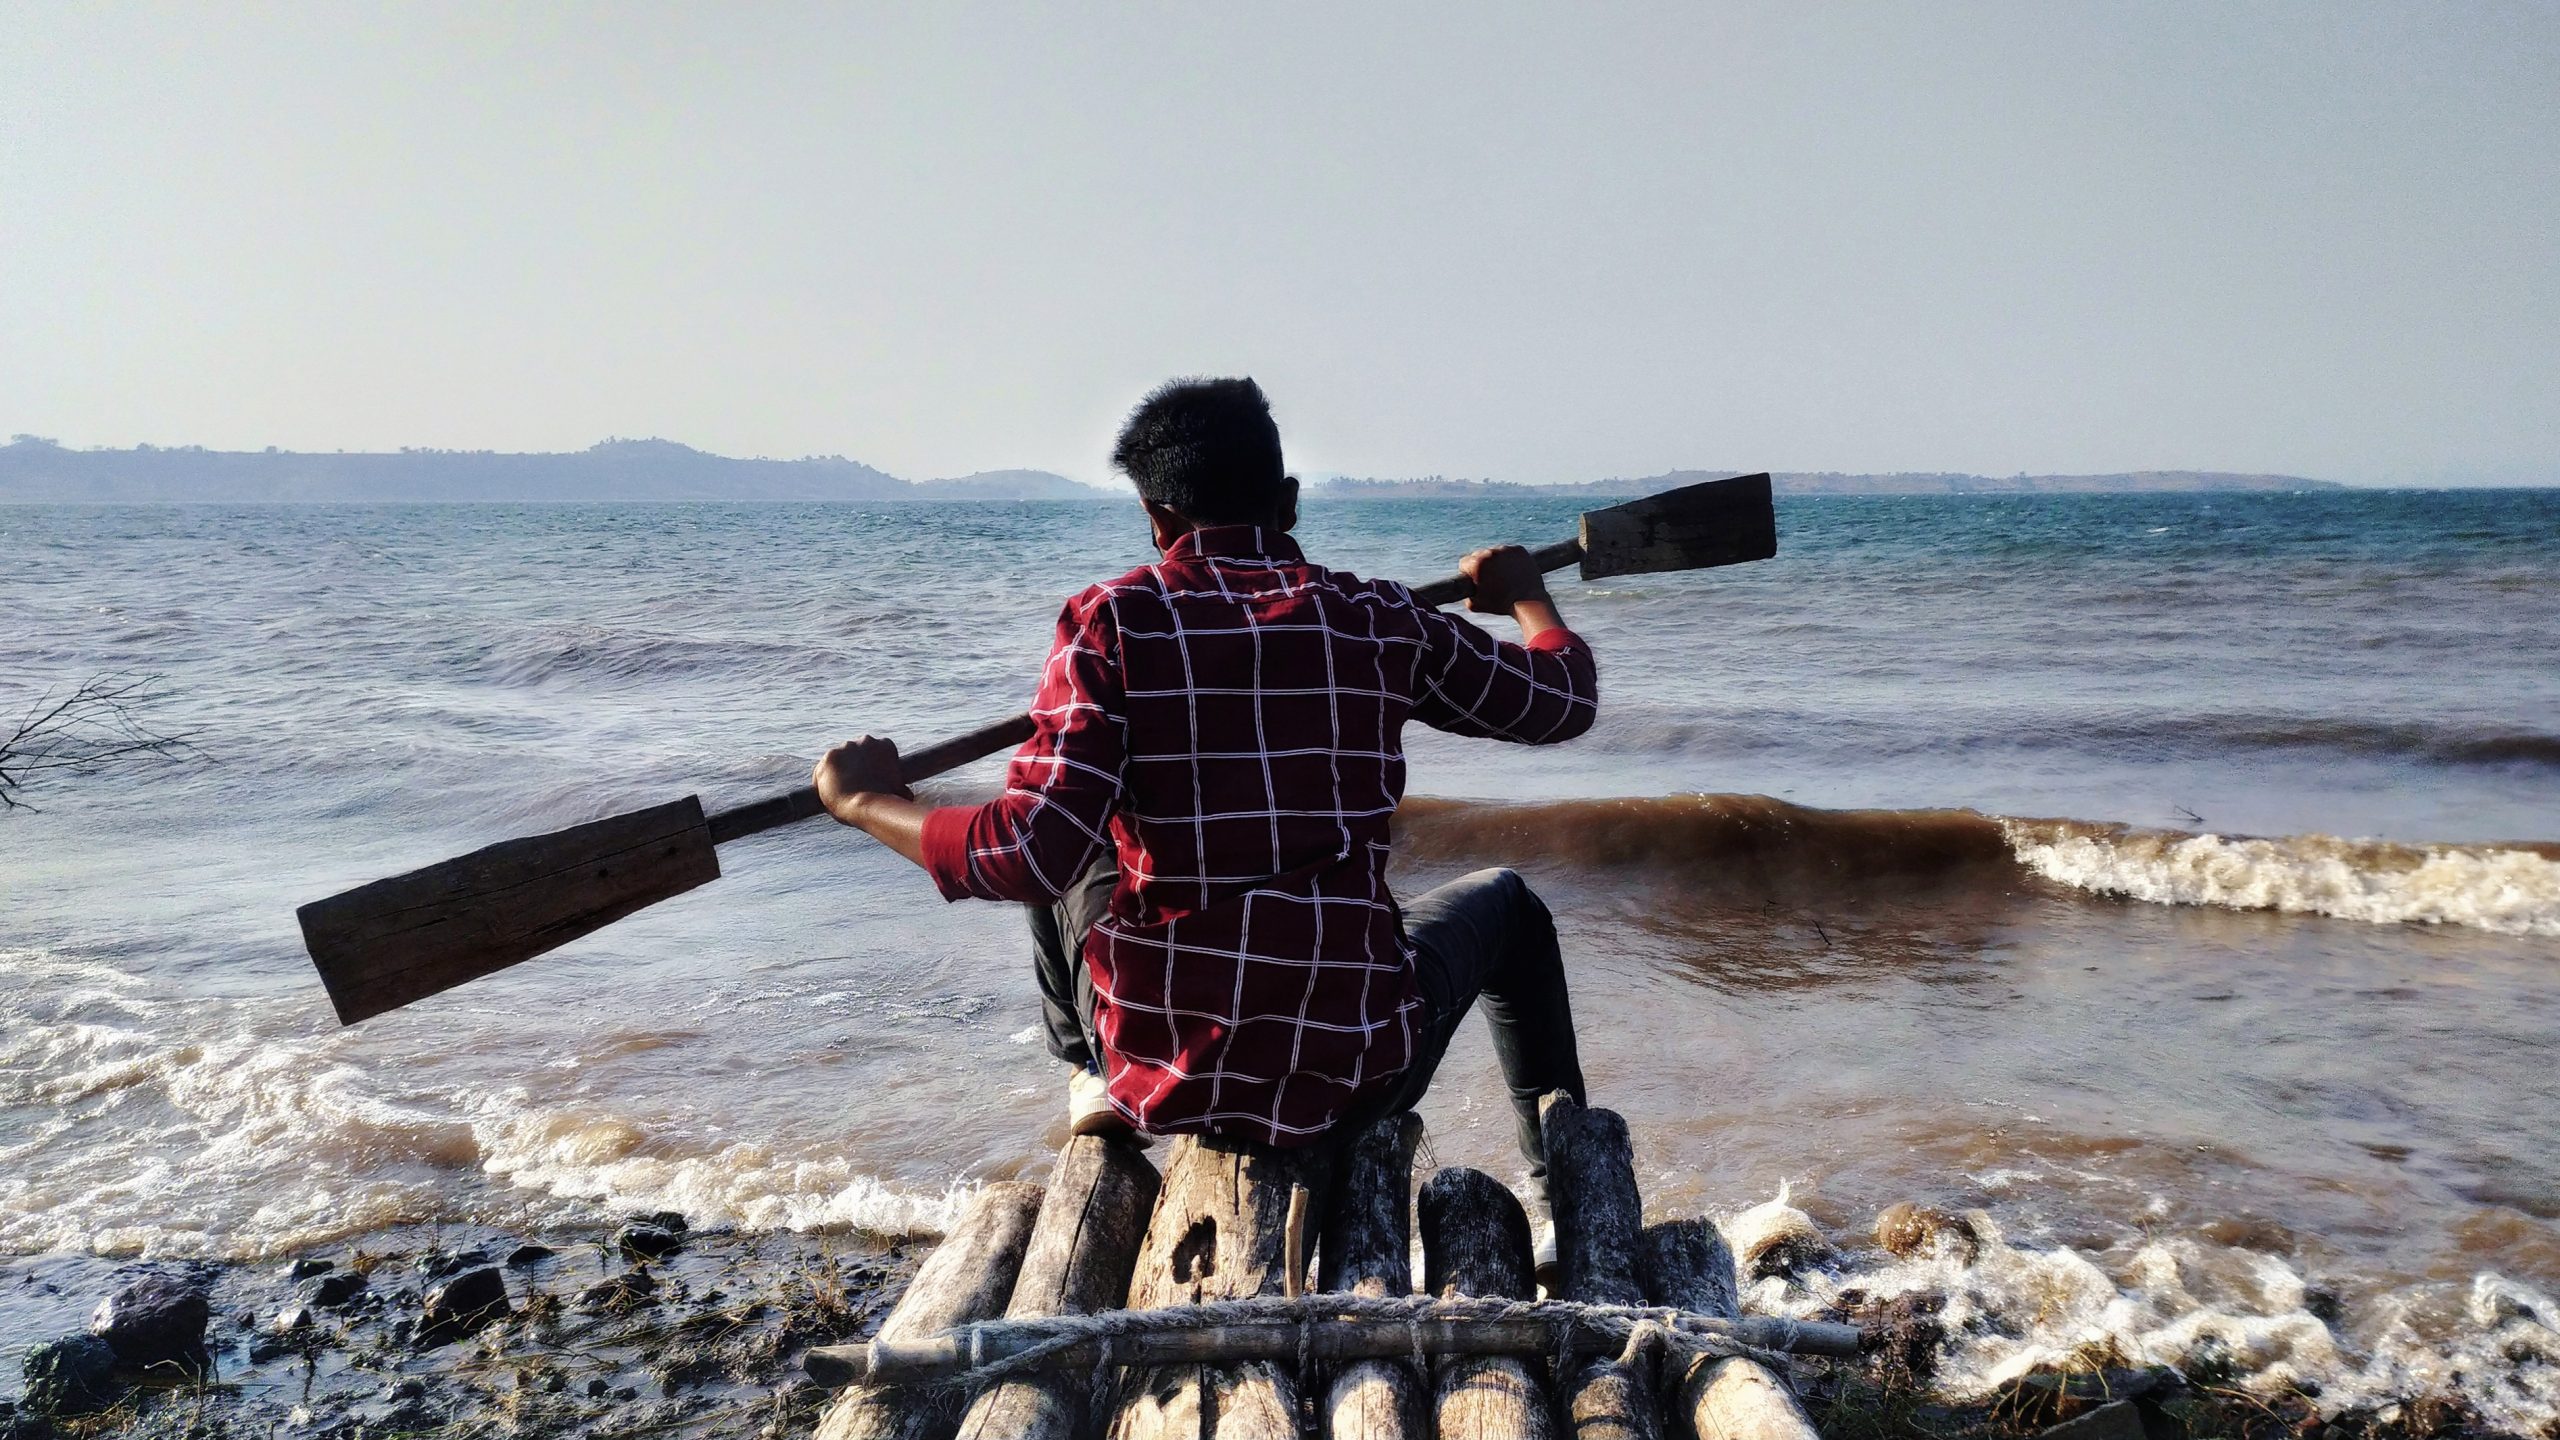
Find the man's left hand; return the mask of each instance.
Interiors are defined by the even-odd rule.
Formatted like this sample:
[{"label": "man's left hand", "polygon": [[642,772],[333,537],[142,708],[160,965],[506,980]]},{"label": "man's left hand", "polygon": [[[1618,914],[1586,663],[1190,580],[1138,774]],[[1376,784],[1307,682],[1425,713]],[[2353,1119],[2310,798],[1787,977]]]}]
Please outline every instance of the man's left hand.
[{"label": "man's left hand", "polygon": [[911,799],[911,791],[901,778],[899,754],[893,740],[868,735],[836,746],[821,757],[814,770],[812,782],[829,813],[845,825],[856,825],[860,796],[886,794]]}]

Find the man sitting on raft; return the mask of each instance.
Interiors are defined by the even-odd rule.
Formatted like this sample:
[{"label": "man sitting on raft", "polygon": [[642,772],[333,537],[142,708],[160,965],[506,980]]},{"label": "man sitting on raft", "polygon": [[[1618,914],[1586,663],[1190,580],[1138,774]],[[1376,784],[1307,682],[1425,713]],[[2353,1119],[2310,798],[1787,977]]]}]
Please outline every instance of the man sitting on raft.
[{"label": "man sitting on raft", "polygon": [[1210,1133],[1288,1148],[1417,1104],[1467,1010],[1481,995],[1535,1182],[1544,1189],[1537,1099],[1549,1090],[1584,1092],[1552,916],[1514,871],[1484,869],[1399,906],[1386,881],[1392,822],[1407,776],[1400,735],[1408,718],[1457,734],[1544,745],[1581,735],[1596,716],[1596,669],[1590,648],[1564,626],[1528,553],[1510,545],[1465,556],[1473,611],[1512,616],[1523,637],[1516,644],[1416,602],[1405,587],[1313,565],[1290,538],[1298,497],[1265,396],[1250,378],[1171,382],[1147,397],[1122,429],[1112,458],[1138,490],[1161,558],[1067,601],[1031,712],[1038,730],[1011,761],[1003,794],[982,805],[924,808],[900,782],[895,745],[869,736],[828,751],[813,779],[831,814],[921,865],[943,894],[1028,904],[1050,1051],[1071,1066],[1068,1107],[1074,1132]]}]

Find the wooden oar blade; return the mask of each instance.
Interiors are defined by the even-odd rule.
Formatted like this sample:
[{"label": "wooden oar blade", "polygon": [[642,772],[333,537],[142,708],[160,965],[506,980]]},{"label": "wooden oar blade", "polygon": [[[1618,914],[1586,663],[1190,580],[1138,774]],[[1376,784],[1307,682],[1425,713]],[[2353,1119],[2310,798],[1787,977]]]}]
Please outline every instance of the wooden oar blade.
[{"label": "wooden oar blade", "polygon": [[1764,473],[1693,484],[1582,515],[1580,576],[1587,581],[1617,575],[1699,569],[1771,558],[1777,549],[1770,476]]},{"label": "wooden oar blade", "polygon": [[541,835],[506,841],[439,864],[371,883],[299,908],[305,942],[342,1024],[353,1024],[542,954],[648,906],[719,878],[716,851],[698,798],[686,799]]}]

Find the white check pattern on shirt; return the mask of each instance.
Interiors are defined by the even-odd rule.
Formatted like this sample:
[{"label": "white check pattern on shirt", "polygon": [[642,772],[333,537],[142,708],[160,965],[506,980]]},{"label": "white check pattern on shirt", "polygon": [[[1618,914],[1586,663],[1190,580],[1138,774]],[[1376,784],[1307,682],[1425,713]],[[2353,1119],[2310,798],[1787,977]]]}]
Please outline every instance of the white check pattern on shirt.
[{"label": "white check pattern on shirt", "polygon": [[1156,564],[1081,593],[1066,604],[1032,713],[1039,730],[1012,761],[1003,795],[950,821],[961,833],[945,845],[928,825],[927,863],[946,894],[1038,902],[1056,898],[1111,844],[1121,872],[1109,911],[1086,940],[1112,1102],[1149,1132],[1206,1131],[1282,1145],[1309,1141],[1410,1063],[1419,1003],[1396,902],[1386,882],[1392,819],[1406,782],[1400,731],[1409,718],[1460,734],[1546,744],[1582,733],[1596,716],[1596,671],[1587,645],[1559,630],[1526,647],[1415,603],[1407,589],[1310,565],[1284,535],[1227,526],[1193,533]]}]

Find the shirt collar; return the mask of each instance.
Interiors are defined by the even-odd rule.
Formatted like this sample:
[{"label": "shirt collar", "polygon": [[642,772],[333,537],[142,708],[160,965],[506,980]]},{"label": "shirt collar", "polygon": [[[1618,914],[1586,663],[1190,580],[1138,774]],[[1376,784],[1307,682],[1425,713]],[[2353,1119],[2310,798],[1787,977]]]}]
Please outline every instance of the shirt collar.
[{"label": "shirt collar", "polygon": [[1169,562],[1199,559],[1261,560],[1279,563],[1304,563],[1303,551],[1287,533],[1255,525],[1225,525],[1196,529],[1179,538],[1163,557]]}]

